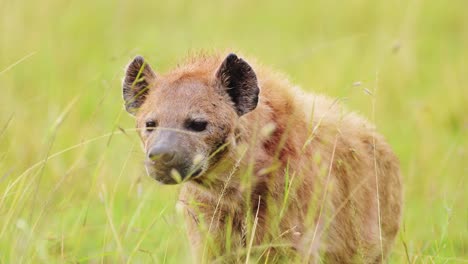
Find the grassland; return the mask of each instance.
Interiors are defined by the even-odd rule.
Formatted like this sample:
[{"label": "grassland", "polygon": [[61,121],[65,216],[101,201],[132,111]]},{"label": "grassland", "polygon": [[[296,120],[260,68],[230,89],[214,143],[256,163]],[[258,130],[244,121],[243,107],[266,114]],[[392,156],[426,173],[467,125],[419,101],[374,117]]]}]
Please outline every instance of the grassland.
[{"label": "grassland", "polygon": [[403,226],[391,257],[391,263],[468,263],[468,187],[467,183],[468,87],[468,2],[463,0],[327,1],[195,1],[186,3],[175,1],[26,1],[0,0],[0,263],[130,262],[185,263],[191,259],[181,215],[176,212],[177,187],[158,185],[146,176],[141,162],[143,157],[137,133],[122,133],[119,127],[131,130],[134,121],[123,110],[120,85],[124,65],[136,54],[144,55],[157,71],[165,72],[190,51],[201,49],[240,51],[287,74],[293,82],[308,90],[346,99],[347,106],[372,120],[386,137],[400,158],[405,181],[405,208]]}]

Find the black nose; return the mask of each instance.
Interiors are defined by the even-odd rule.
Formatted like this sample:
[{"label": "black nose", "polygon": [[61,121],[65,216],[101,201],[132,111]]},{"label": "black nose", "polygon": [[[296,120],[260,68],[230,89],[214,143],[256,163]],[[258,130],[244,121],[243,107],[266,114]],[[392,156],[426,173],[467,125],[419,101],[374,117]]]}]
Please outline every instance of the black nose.
[{"label": "black nose", "polygon": [[148,154],[148,158],[152,161],[157,162],[161,162],[167,165],[173,161],[175,157],[175,153],[173,150],[166,146],[162,145],[159,145],[154,147],[150,150]]}]

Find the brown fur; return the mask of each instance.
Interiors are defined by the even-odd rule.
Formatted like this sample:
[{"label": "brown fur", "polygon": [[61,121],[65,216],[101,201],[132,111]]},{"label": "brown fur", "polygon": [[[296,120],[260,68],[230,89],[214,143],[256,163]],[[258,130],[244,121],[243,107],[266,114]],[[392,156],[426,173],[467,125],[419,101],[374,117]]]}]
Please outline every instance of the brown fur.
[{"label": "brown fur", "polygon": [[[214,125],[223,128],[189,144],[217,147],[224,142],[228,146],[215,155],[205,174],[183,184],[179,200],[185,210],[189,237],[198,261],[239,261],[239,255],[256,254],[266,259],[280,261],[287,258],[302,262],[315,262],[322,258],[328,263],[379,263],[386,258],[399,228],[402,202],[401,182],[398,161],[389,146],[368,122],[356,114],[344,111],[338,103],[324,96],[301,92],[283,77],[263,67],[251,64],[257,76],[260,89],[260,99],[256,109],[238,118],[227,97],[216,90],[213,78],[224,57],[215,55],[194,55],[168,74],[148,80],[152,85],[144,103],[136,115],[139,128],[144,127],[145,118],[157,109],[157,116],[175,129],[180,115],[199,109],[215,118]],[[142,138],[146,147],[150,138],[142,133]],[[220,133],[226,133],[224,137],[220,137]]]}]

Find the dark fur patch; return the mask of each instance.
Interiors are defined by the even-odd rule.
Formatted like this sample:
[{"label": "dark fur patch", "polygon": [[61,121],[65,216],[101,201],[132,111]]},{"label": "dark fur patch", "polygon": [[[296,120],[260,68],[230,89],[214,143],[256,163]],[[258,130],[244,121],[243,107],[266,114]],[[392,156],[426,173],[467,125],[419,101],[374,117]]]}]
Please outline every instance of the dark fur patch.
[{"label": "dark fur patch", "polygon": [[222,86],[233,102],[239,117],[255,109],[258,103],[259,91],[256,74],[248,63],[234,54],[229,54],[223,62],[217,72],[216,75]]},{"label": "dark fur patch", "polygon": [[[253,216],[258,216],[258,225],[261,227],[267,227],[267,222],[268,205],[267,201],[269,198],[270,193],[269,189],[268,178],[269,175],[264,175],[264,178],[258,180],[254,185],[250,196],[251,208],[251,212]],[[259,241],[263,239],[263,237],[258,237]]]}]

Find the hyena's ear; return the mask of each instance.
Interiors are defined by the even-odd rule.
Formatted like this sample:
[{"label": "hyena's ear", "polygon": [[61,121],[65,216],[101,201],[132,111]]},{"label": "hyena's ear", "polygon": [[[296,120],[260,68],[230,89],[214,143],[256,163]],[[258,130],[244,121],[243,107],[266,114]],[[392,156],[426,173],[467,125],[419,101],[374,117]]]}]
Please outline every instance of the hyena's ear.
[{"label": "hyena's ear", "polygon": [[125,108],[130,114],[135,115],[138,110],[145,100],[149,90],[151,83],[153,83],[156,76],[152,69],[145,61],[142,56],[136,56],[133,60],[126,68],[126,74],[122,84],[123,88],[123,96],[125,103]]},{"label": "hyena's ear", "polygon": [[233,102],[239,117],[255,109],[257,105],[259,96],[259,89],[256,75],[250,65],[242,59],[237,57],[235,54],[229,54],[222,63],[217,71],[216,76],[222,87],[230,97]]}]

